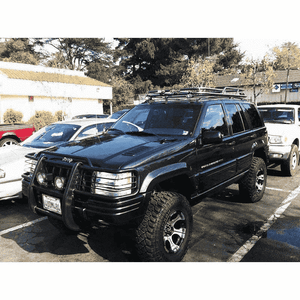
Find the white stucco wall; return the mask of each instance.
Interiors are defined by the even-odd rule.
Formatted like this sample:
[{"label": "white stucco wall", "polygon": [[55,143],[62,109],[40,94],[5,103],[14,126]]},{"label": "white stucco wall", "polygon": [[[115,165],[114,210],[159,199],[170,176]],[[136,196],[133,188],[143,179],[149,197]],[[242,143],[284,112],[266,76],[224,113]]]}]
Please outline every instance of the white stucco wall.
[{"label": "white stucco wall", "polygon": [[[3,123],[3,115],[9,108],[23,113],[23,121],[26,121],[38,111],[42,110],[49,111],[54,114],[57,111],[62,110],[67,114],[68,118],[81,114],[96,113],[103,114],[103,103],[99,99],[104,101],[112,99],[112,87],[99,85],[84,85],[55,82],[35,81],[9,78],[5,75],[0,73],[0,123]],[[0,62],[0,68],[21,70],[35,72],[43,72],[54,73],[64,75],[86,77],[83,72],[61,69],[50,68],[16,63],[4,62]],[[34,96],[34,102],[29,102],[28,96]]]},{"label": "white stucco wall", "polygon": [[41,110],[49,111],[53,114],[57,111],[62,110],[67,114],[67,118],[71,118],[76,115],[94,113],[103,114],[103,103],[98,103],[98,99],[74,99],[73,97],[71,101],[66,98],[65,99],[52,97],[53,98],[40,97],[34,96],[34,101],[29,103],[28,96],[5,96],[1,95],[0,98],[0,122],[3,123],[3,114],[9,109],[13,109],[23,113],[23,121],[25,122],[29,120],[35,113],[35,111],[43,111]]},{"label": "white stucco wall", "polygon": [[3,76],[0,76],[0,95],[21,95],[36,96],[59,97],[74,97],[79,98],[102,99],[112,99],[112,88],[110,87],[97,86],[81,85],[61,83],[44,82],[25,80],[4,78]]}]

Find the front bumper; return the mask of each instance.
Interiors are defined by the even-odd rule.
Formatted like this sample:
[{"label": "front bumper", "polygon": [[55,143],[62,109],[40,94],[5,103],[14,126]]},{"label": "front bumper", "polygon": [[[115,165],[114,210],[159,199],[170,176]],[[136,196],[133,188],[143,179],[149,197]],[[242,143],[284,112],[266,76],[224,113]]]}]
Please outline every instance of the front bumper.
[{"label": "front bumper", "polygon": [[[149,195],[146,193],[133,195],[125,197],[113,198],[105,197],[76,189],[76,182],[78,174],[79,163],[73,166],[64,191],[59,191],[52,188],[48,188],[40,185],[36,182],[35,177],[41,161],[40,160],[32,177],[27,177],[23,175],[23,192],[28,198],[29,205],[32,211],[38,214],[51,216],[63,221],[66,227],[75,231],[80,231],[80,225],[83,221],[87,221],[91,223],[102,222],[109,224],[116,225],[128,224],[142,216],[145,208],[146,199]],[[43,208],[42,194],[57,198],[60,201],[62,214],[58,215]]]},{"label": "front bumper", "polygon": [[0,182],[0,200],[6,200],[16,198],[22,198],[21,177],[20,179],[5,181]]},{"label": "front bumper", "polygon": [[291,145],[269,145],[269,160],[272,161],[282,161],[287,160],[290,154],[291,149]]}]

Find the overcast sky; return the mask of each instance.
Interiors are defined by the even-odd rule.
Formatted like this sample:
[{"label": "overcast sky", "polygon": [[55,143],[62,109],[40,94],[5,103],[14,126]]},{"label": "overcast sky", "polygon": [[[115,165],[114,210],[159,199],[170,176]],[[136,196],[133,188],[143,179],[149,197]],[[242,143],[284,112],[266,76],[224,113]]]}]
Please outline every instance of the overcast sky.
[{"label": "overcast sky", "polygon": [[262,59],[266,53],[270,51],[273,47],[277,46],[281,46],[283,43],[287,42],[291,42],[296,43],[299,47],[300,45],[300,39],[292,39],[294,38],[283,39],[277,38],[279,39],[272,39],[254,38],[244,39],[238,38],[234,38],[234,42],[238,43],[240,49],[243,53],[245,50],[245,58],[254,59]]}]

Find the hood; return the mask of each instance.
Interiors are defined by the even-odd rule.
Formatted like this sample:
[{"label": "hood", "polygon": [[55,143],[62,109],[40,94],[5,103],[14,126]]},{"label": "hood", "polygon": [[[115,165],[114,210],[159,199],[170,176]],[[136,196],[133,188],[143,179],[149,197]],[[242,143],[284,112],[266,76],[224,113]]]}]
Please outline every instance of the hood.
[{"label": "hood", "polygon": [[26,160],[25,156],[26,154],[39,151],[40,149],[30,148],[24,147],[17,145],[14,146],[0,147],[0,169],[4,170],[5,172],[5,177],[0,179],[0,183],[7,182],[14,180],[21,180],[21,176],[24,172],[25,166],[25,160]]},{"label": "hood", "polygon": [[155,136],[137,136],[125,134],[123,135],[112,135],[106,134],[101,136],[89,138],[79,141],[70,142],[55,148],[52,148],[50,152],[60,154],[66,156],[85,157],[89,159],[94,166],[96,166],[109,169],[130,168],[158,159],[176,152],[180,148],[187,144],[187,138],[180,138],[180,142],[176,137],[163,140],[159,137]]},{"label": "hood", "polygon": [[1,167],[1,166],[9,164],[14,162],[20,159],[25,158],[25,155],[29,153],[40,151],[42,149],[30,148],[29,148],[17,145],[13,145],[11,146],[1,147],[0,150],[0,169]]},{"label": "hood", "polygon": [[267,129],[268,134],[271,135],[277,135],[282,136],[287,135],[288,132],[292,130],[293,130],[294,127],[298,125],[292,124],[274,123],[269,123],[265,122],[265,125]]}]

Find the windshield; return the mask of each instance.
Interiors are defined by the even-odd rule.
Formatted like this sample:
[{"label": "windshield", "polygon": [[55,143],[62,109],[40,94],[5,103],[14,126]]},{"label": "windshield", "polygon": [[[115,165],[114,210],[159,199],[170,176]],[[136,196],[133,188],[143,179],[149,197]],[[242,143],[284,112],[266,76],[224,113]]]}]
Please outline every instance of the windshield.
[{"label": "windshield", "polygon": [[158,103],[142,104],[132,109],[111,127],[114,129],[120,130],[126,133],[133,132],[141,132],[158,135],[169,135],[182,136],[191,135],[193,132],[202,106],[198,104],[192,104],[188,103],[184,104],[180,103]]},{"label": "windshield", "polygon": [[264,122],[278,123],[282,123],[291,124],[295,122],[295,115],[294,110],[293,108],[277,107],[267,107],[262,108],[258,108],[258,109],[262,116],[264,120]]},{"label": "windshield", "polygon": [[69,140],[77,132],[80,127],[79,125],[65,124],[51,124],[51,125],[44,127],[27,139],[22,143],[22,146],[28,147],[39,148],[46,148]]}]

